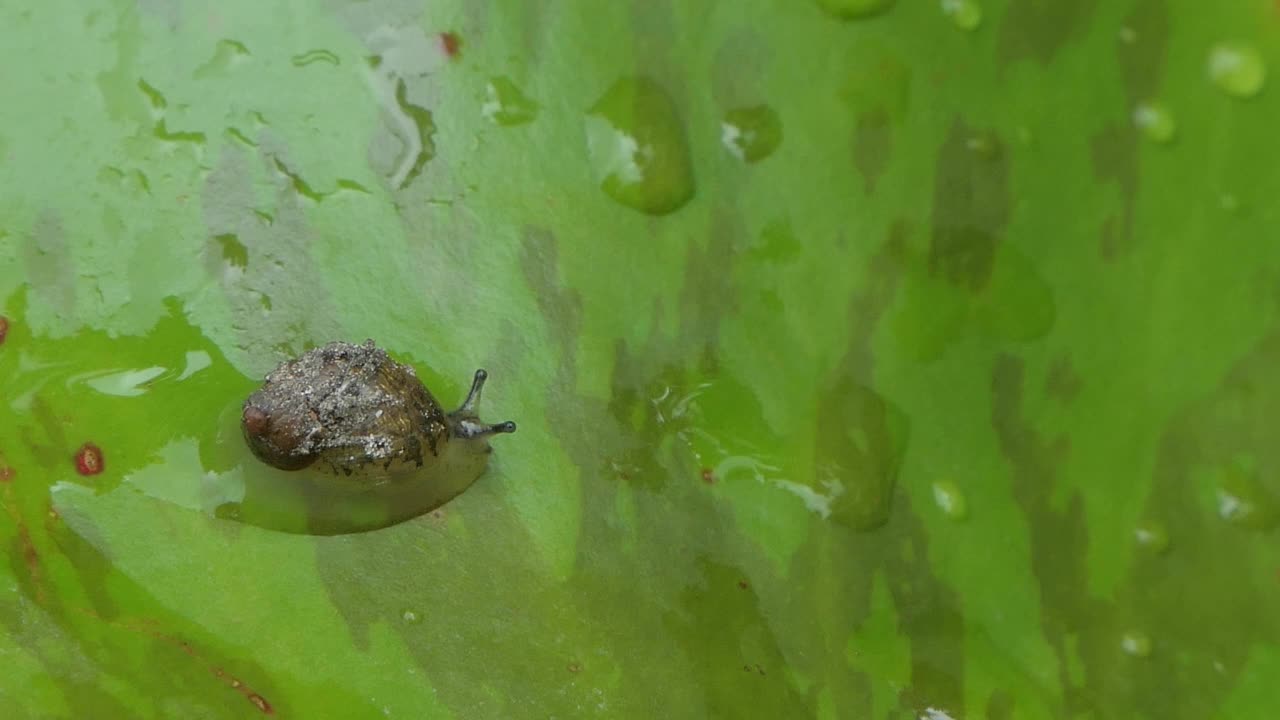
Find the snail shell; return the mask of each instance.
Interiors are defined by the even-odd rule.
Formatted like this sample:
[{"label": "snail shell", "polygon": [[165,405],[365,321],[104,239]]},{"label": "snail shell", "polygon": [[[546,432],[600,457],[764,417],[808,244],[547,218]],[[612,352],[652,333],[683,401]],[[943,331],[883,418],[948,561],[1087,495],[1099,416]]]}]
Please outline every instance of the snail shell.
[{"label": "snail shell", "polygon": [[267,464],[286,471],[312,467],[322,472],[377,481],[442,462],[448,450],[467,450],[486,456],[491,450],[487,440],[494,434],[515,432],[515,423],[484,424],[475,413],[487,374],[478,369],[468,397],[459,409],[447,414],[409,366],[394,361],[370,339],[361,345],[336,341],[283,363],[266,376],[264,385],[248,397],[243,408],[241,422],[244,438],[255,456]]}]

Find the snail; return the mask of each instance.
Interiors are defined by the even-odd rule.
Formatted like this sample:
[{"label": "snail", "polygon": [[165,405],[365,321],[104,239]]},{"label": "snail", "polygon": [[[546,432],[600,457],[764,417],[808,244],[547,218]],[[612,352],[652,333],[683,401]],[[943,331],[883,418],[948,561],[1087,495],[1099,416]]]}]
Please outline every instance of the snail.
[{"label": "snail", "polygon": [[245,400],[241,416],[242,433],[253,454],[261,461],[280,470],[293,471],[309,468],[365,485],[376,485],[404,477],[426,477],[463,489],[486,468],[492,435],[515,432],[515,422],[485,424],[476,414],[487,373],[477,369],[469,394],[457,411],[445,412],[411,367],[393,360],[369,339],[363,345],[335,341],[279,365],[266,376],[264,385]]}]

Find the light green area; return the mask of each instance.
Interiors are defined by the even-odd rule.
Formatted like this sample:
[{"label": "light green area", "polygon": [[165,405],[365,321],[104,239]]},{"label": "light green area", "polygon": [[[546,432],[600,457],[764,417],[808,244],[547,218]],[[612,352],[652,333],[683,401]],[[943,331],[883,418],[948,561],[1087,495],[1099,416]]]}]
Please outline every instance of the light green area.
[{"label": "light green area", "polygon": [[[332,717],[1196,718],[1266,718],[1280,700],[1280,544],[1280,340],[1274,206],[1280,179],[1271,154],[1280,102],[1266,75],[1280,64],[1280,15],[1271,3],[812,0],[727,3],[261,3],[95,2],[0,6],[0,67],[11,68],[0,88],[0,411],[0,715],[22,717]],[[323,537],[263,529],[231,513],[258,475],[237,428],[240,402],[279,360],[328,341],[371,338],[414,368],[446,407],[459,402],[476,367],[489,370],[484,415],[519,422],[519,432],[498,438],[488,473],[440,510],[377,531]],[[104,472],[81,477],[72,456],[87,441],[103,449]]]}]

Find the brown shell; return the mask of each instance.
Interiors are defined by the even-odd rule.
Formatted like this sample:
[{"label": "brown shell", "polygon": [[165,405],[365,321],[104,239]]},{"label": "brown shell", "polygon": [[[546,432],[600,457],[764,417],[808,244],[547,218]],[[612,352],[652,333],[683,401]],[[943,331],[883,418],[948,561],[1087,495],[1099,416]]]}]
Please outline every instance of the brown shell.
[{"label": "brown shell", "polygon": [[267,376],[264,386],[246,399],[242,417],[243,435],[254,454],[265,463],[284,470],[295,470],[314,465],[317,470],[344,475],[392,472],[399,468],[418,467],[440,453],[450,437],[450,420],[410,366],[395,362],[370,340],[361,345],[335,341],[282,364]]}]

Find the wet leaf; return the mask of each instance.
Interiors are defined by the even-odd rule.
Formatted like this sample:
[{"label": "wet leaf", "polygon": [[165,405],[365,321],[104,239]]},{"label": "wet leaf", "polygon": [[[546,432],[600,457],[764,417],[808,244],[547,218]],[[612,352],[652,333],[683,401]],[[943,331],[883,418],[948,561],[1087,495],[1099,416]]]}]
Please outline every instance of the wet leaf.
[{"label": "wet leaf", "polygon": [[[1280,61],[1280,14],[1268,3],[815,0],[807,3],[391,3],[193,3],[94,1],[0,6],[0,212],[0,656],[3,717],[372,717],[1259,718],[1273,711],[1280,654],[1280,445],[1273,436],[1280,417],[1280,260],[1272,208],[1280,183],[1271,152],[1280,101],[1267,77]],[[476,368],[489,370],[485,415],[518,421],[519,432],[496,439],[487,471],[456,499],[412,517],[339,484],[323,496],[299,495],[249,454],[239,428],[242,401],[279,361],[330,341],[371,339],[410,366],[448,409],[461,402]]]}]

